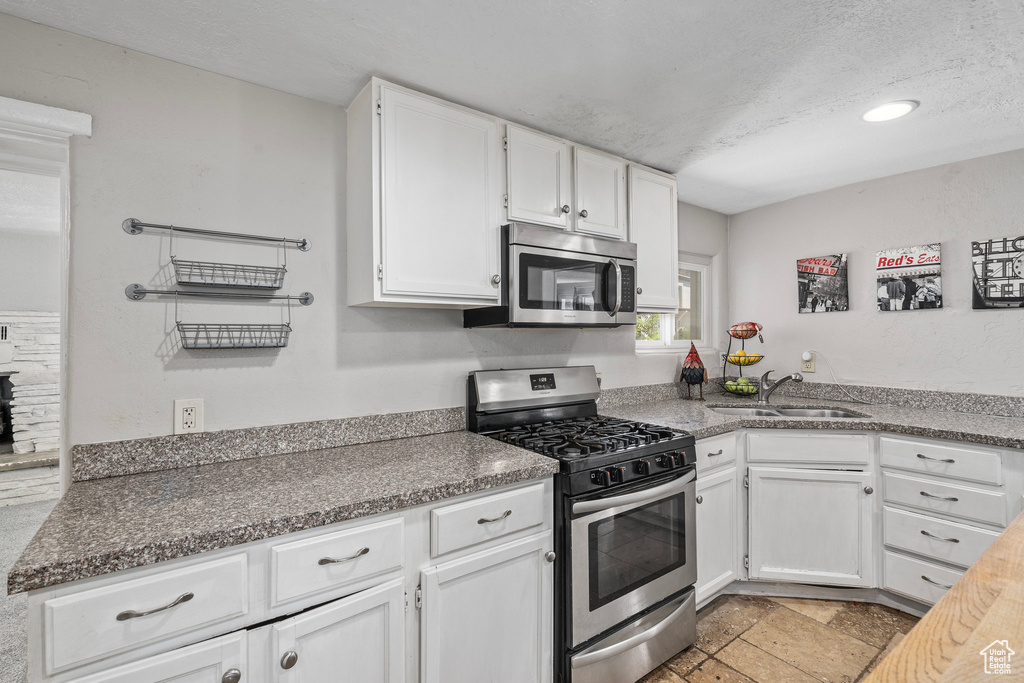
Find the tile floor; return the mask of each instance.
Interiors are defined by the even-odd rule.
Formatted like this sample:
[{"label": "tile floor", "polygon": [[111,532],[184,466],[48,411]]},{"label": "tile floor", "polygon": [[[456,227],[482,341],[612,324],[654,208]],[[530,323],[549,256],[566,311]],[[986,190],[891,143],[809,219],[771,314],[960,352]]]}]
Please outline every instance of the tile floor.
[{"label": "tile floor", "polygon": [[698,612],[697,642],[642,679],[641,683],[811,683],[818,681],[833,683],[852,683],[862,680],[917,622],[917,618],[887,607],[864,603],[750,596],[721,596]]}]

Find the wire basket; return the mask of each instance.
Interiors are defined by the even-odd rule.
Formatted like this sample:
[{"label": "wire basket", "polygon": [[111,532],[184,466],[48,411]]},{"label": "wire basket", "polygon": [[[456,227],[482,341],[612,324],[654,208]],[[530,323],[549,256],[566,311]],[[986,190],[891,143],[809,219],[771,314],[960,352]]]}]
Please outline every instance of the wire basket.
[{"label": "wire basket", "polygon": [[739,355],[737,354],[732,354],[725,357],[729,364],[740,366],[746,366],[753,365],[761,361],[765,357],[760,354]]},{"label": "wire basket", "polygon": [[759,383],[755,380],[750,380],[748,384],[738,384],[737,378],[723,380],[723,387],[727,392],[743,396],[752,396],[758,393]]},{"label": "wire basket", "polygon": [[177,283],[181,285],[202,286],[237,287],[278,290],[282,287],[287,270],[285,266],[263,266],[182,260],[172,257]]},{"label": "wire basket", "polygon": [[290,324],[232,324],[188,323],[176,322],[183,349],[227,349],[250,348],[281,348],[287,346],[291,330]]}]

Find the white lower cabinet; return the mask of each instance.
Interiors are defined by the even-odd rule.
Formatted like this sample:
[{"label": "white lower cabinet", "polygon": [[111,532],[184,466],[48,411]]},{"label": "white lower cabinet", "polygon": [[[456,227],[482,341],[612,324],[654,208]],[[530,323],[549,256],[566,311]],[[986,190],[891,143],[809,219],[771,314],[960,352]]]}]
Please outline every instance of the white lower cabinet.
[{"label": "white lower cabinet", "polygon": [[254,637],[263,641],[263,648],[252,647],[253,669],[257,680],[279,683],[321,683],[325,681],[349,681],[361,683],[402,683],[404,679],[404,629],[405,595],[402,579],[398,579],[265,627],[266,633],[254,632]]},{"label": "white lower cabinet", "polygon": [[549,683],[552,678],[552,615],[553,565],[546,557],[553,545],[549,531],[426,569],[421,574],[422,601],[421,622],[421,683]]},{"label": "white lower cabinet", "polygon": [[242,673],[247,670],[246,654],[247,648],[247,633],[241,632],[220,637],[167,653],[118,667],[111,670],[75,680],[76,683],[239,683],[250,680]]},{"label": "white lower cabinet", "polygon": [[869,587],[873,585],[873,495],[867,492],[873,485],[873,478],[870,472],[763,467],[750,467],[749,472],[749,578],[844,586]]},{"label": "white lower cabinet", "polygon": [[697,604],[701,603],[716,592],[738,578],[738,560],[739,518],[737,502],[737,469],[732,467],[723,471],[705,476],[698,476],[696,487],[697,500],[696,513],[697,545],[697,581],[695,589]]}]

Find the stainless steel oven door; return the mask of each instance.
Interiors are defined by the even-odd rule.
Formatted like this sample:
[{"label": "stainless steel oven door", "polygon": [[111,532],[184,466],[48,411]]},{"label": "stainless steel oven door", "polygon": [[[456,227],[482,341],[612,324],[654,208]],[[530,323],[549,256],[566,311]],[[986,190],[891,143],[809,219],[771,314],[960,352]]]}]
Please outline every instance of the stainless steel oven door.
[{"label": "stainless steel oven door", "polygon": [[575,501],[571,503],[570,542],[572,613],[572,648],[629,619],[696,582],[695,495],[695,471],[691,470],[671,478],[660,479],[649,486],[630,489],[622,494]]},{"label": "stainless steel oven door", "polygon": [[623,297],[623,282],[632,287],[635,282],[635,261],[621,258],[586,254],[534,246],[510,245],[507,292],[510,309],[510,322],[515,324],[562,325],[578,326],[597,325],[610,326],[636,323],[635,298],[631,295]]}]

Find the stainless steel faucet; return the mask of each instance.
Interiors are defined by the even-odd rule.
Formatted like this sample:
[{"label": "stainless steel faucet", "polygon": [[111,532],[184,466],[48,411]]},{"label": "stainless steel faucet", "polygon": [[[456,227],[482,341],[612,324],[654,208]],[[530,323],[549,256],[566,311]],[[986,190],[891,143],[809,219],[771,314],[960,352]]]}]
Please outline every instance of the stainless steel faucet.
[{"label": "stainless steel faucet", "polygon": [[761,375],[758,391],[758,404],[768,405],[770,395],[777,389],[788,381],[803,382],[803,376],[799,373],[795,373],[782,377],[774,382],[769,382],[768,376],[774,371],[770,370]]}]

